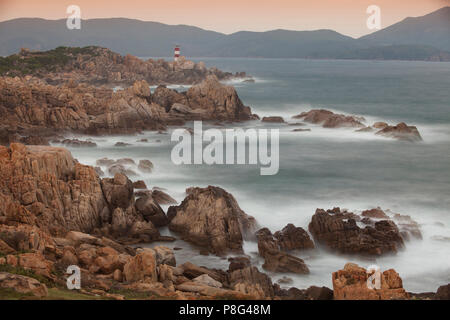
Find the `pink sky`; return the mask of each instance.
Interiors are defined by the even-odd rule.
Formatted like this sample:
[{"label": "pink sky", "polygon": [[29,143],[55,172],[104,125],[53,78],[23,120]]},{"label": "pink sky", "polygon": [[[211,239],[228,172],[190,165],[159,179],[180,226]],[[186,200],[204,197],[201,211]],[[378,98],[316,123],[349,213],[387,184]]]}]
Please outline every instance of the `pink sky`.
[{"label": "pink sky", "polygon": [[80,6],[83,19],[96,18],[125,17],[149,21],[155,21],[170,24],[184,24],[197,26],[205,29],[228,33],[244,30],[255,31],[263,31],[275,29],[305,30],[332,29],[344,34],[356,37],[372,32],[366,27],[367,14],[365,9],[370,5],[378,5],[381,9],[381,22],[383,28],[399,21],[409,16],[420,16],[436,10],[442,7],[450,5],[450,0],[225,0],[184,0],[129,0],[125,1],[93,0],[0,0],[0,21],[21,17],[39,17],[49,19],[66,18],[66,7],[72,4]]}]

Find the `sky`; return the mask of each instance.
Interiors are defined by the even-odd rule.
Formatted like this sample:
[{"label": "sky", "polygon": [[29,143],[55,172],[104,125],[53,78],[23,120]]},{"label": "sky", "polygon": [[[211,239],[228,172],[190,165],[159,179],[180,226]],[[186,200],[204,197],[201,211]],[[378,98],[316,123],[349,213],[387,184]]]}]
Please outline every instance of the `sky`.
[{"label": "sky", "polygon": [[160,22],[168,24],[182,24],[191,25],[228,34],[239,31],[264,31],[276,29],[303,30],[331,29],[346,35],[357,37],[376,31],[368,29],[366,22],[369,16],[366,11],[369,5],[378,5],[381,10],[381,27],[384,28],[410,16],[414,17],[424,15],[445,6],[450,6],[450,0],[184,0],[129,0],[125,1],[103,0],[0,0],[0,21],[8,20],[21,17],[38,17],[48,19],[67,18],[66,9],[69,5],[78,5],[81,10],[81,19],[121,17]]}]

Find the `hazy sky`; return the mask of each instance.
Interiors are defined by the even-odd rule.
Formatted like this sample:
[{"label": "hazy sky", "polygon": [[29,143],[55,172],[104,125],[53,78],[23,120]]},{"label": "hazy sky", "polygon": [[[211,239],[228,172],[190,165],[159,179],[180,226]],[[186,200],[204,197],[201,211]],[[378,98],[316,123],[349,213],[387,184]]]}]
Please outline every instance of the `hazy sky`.
[{"label": "hazy sky", "polygon": [[219,0],[130,0],[124,1],[100,0],[0,0],[0,21],[21,17],[39,17],[49,19],[67,18],[66,10],[67,6],[72,4],[80,6],[83,19],[96,18],[125,17],[149,21],[155,21],[170,24],[184,24],[197,26],[205,29],[228,33],[244,30],[255,31],[263,31],[275,29],[306,30],[332,29],[344,34],[356,37],[372,32],[366,26],[367,15],[366,10],[369,5],[378,5],[381,9],[381,23],[383,28],[399,21],[409,16],[420,16],[428,13],[450,4],[450,0]]}]

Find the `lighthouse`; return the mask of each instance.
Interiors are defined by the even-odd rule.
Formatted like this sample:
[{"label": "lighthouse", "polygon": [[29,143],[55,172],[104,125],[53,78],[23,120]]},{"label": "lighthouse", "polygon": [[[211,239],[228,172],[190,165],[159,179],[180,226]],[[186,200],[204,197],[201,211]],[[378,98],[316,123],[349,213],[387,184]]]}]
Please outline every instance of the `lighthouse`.
[{"label": "lighthouse", "polygon": [[176,45],[174,51],[174,61],[177,62],[179,57],[180,57],[180,46],[178,45]]}]

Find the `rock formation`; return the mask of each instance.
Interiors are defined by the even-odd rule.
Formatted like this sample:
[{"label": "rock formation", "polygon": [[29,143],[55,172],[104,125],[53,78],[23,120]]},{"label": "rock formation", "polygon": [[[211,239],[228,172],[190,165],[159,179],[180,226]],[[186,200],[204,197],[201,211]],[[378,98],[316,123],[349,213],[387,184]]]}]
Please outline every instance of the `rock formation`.
[{"label": "rock formation", "polygon": [[403,289],[402,280],[395,270],[390,269],[380,273],[380,288],[376,287],[375,279],[372,284],[374,288],[367,286],[368,279],[373,273],[369,273],[364,269],[353,263],[347,263],[344,267],[344,269],[333,273],[332,277],[334,300],[401,300],[408,299],[408,293]]},{"label": "rock formation", "polygon": [[362,121],[364,121],[364,117],[348,116],[341,114],[336,114],[330,111],[322,109],[314,109],[307,112],[302,113],[293,117],[295,119],[302,119],[306,122],[309,122],[315,124],[321,124],[325,128],[330,128],[353,127],[364,127]]},{"label": "rock formation", "polygon": [[405,246],[399,230],[395,223],[391,220],[384,220],[375,222],[373,226],[367,226],[361,229],[357,224],[356,219],[358,219],[357,215],[345,211],[341,212],[338,207],[333,210],[325,211],[322,209],[317,209],[309,225],[309,230],[317,242],[342,253],[347,253],[373,255],[381,255],[389,252],[394,253]]},{"label": "rock formation", "polygon": [[256,223],[254,218],[246,214],[241,210],[233,196],[219,187],[210,186],[206,188],[190,188],[187,192],[187,196],[179,206],[174,206],[170,207],[167,214],[170,220],[169,229],[176,232],[180,233],[185,240],[206,248],[211,252],[219,255],[224,254],[230,251],[242,252],[242,245],[244,236],[254,230]]}]

